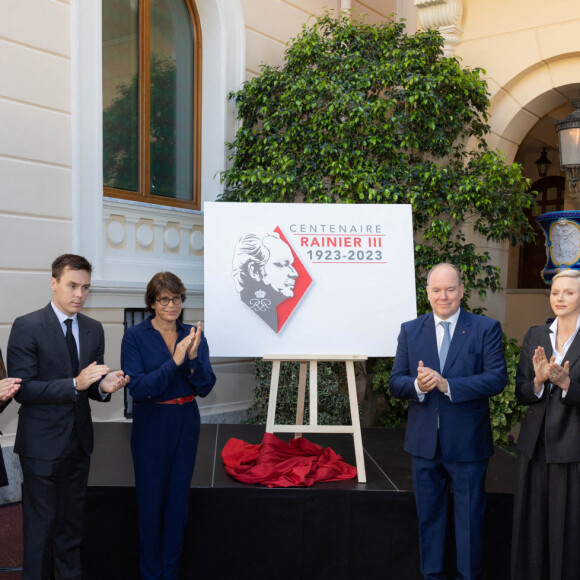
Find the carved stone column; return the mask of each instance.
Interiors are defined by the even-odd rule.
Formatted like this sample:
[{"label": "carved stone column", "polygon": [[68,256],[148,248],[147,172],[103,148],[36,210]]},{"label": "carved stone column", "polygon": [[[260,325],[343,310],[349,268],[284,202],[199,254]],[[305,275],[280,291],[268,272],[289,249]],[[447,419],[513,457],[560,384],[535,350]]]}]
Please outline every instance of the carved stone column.
[{"label": "carved stone column", "polygon": [[461,41],[461,35],[463,31],[461,27],[463,8],[463,0],[414,0],[414,5],[418,8],[420,25],[423,30],[432,29],[438,29],[444,38],[444,56],[452,56],[456,46]]}]

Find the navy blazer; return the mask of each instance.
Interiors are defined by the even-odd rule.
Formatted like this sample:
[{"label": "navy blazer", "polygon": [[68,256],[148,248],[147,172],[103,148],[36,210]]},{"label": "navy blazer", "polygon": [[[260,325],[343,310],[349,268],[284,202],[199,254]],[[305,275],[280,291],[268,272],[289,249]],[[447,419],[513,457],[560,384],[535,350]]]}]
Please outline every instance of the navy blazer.
[{"label": "navy blazer", "polygon": [[[524,456],[531,460],[537,440],[541,432],[545,437],[547,463],[559,463],[580,462],[580,333],[578,333],[564,356],[564,361],[570,362],[570,385],[566,397],[562,398],[563,390],[556,386],[550,389],[550,382],[546,381],[542,395],[539,399],[534,392],[533,382],[535,375],[532,359],[536,348],[542,345],[549,360],[552,355],[551,331],[549,326],[531,327],[526,335],[522,348],[516,376],[516,395],[520,403],[530,405],[523,420],[517,447]],[[541,427],[545,419],[545,428],[542,433]]]},{"label": "navy blazer", "polygon": [[[394,397],[410,400],[405,439],[405,450],[415,456],[431,459],[435,457],[438,434],[444,460],[452,462],[478,461],[489,458],[494,452],[489,413],[489,398],[501,392],[507,383],[507,374],[500,323],[489,318],[473,314],[461,309],[446,360],[444,369],[440,370],[434,318],[431,312],[412,321],[402,324],[394,364],[389,382],[389,390]],[[435,389],[425,395],[420,403],[414,384],[420,359],[428,367],[439,372],[449,381],[452,399]]]},{"label": "navy blazer", "polygon": [[[122,340],[121,353],[122,368],[131,378],[128,388],[136,405],[155,403],[192,395],[206,397],[217,382],[210,361],[208,344],[203,332],[196,358],[190,361],[186,355],[181,367],[176,365],[161,334],[152,325],[153,316],[149,316],[141,323],[127,329]],[[177,342],[183,340],[190,332],[192,326],[177,320],[176,325],[178,337]]]},{"label": "navy blazer", "polygon": [[[14,449],[14,453],[33,458],[51,460],[61,455],[75,425],[85,454],[91,454],[93,447],[93,431],[89,400],[109,401],[110,395],[103,399],[98,391],[98,382],[83,391],[75,391],[73,384],[73,369],[63,330],[50,302],[45,308],[17,318],[13,323],[8,344],[7,359],[9,376],[22,378],[21,387],[14,399],[21,404]],[[102,326],[99,322],[79,313],[78,317],[80,350],[79,366],[81,370],[93,362],[103,365],[104,349],[104,334]]]}]

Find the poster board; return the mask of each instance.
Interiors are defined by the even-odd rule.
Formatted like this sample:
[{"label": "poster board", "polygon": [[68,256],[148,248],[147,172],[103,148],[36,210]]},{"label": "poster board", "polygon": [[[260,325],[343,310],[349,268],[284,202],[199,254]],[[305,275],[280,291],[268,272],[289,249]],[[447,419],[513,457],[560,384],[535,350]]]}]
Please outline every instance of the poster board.
[{"label": "poster board", "polygon": [[207,202],[204,206],[205,253],[204,274],[205,327],[213,356],[250,357],[268,354],[363,354],[369,356],[394,356],[401,323],[416,317],[416,304],[411,206],[407,205],[293,204],[267,204]]}]

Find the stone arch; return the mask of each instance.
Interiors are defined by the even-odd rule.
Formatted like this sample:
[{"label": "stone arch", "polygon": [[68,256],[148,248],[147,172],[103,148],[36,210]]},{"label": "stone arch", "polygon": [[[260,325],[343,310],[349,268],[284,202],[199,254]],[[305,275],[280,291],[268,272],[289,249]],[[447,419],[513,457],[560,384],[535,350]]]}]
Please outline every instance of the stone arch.
[{"label": "stone arch", "polygon": [[[489,123],[491,131],[486,139],[490,147],[500,150],[509,162],[513,162],[524,138],[539,121],[559,107],[567,106],[572,96],[577,96],[580,85],[580,53],[573,52],[530,63],[519,72],[498,85],[493,78],[488,79],[492,93],[489,111]],[[510,280],[517,279],[519,256],[519,249],[511,247],[507,242],[500,244],[493,244],[477,238],[473,242],[491,253],[495,263],[502,271],[502,286],[506,288],[515,287]],[[486,299],[486,306],[490,315],[506,323],[506,294],[490,296]],[[554,143],[558,142],[554,128]]]},{"label": "stone arch", "polygon": [[[491,132],[487,139],[490,146],[502,151],[508,162],[513,162],[523,141],[533,128],[542,121],[547,122],[545,117],[549,115],[559,118],[565,116],[571,98],[579,95],[580,83],[580,52],[571,51],[532,62],[499,85],[490,84],[495,90],[490,100],[489,121]],[[519,267],[519,249],[504,244],[505,251],[498,263],[505,277],[504,288],[516,289]],[[542,296],[534,294],[520,295],[517,290],[513,290],[505,296],[509,312],[518,301],[525,301],[532,311],[532,300],[545,300]],[[518,336],[523,332],[521,328],[530,326],[525,316],[523,324],[517,320],[519,315],[505,318],[506,326],[512,336]],[[556,127],[550,137],[554,148],[558,149]],[[557,163],[557,159],[552,159],[552,163]]]},{"label": "stone arch", "polygon": [[523,70],[498,89],[492,97],[489,110],[491,133],[488,139],[490,145],[501,150],[510,162],[514,160],[519,146],[532,127],[546,115],[558,107],[567,105],[571,97],[577,96],[580,85],[580,53],[571,53],[556,56],[548,60],[538,62]]}]

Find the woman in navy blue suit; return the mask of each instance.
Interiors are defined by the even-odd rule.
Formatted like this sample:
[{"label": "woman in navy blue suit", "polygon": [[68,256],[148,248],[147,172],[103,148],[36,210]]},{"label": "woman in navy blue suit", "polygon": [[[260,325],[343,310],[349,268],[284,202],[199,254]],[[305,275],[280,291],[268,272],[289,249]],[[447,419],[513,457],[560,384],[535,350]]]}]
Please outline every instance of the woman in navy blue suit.
[{"label": "woman in navy blue suit", "polygon": [[217,380],[210,364],[208,346],[199,322],[197,327],[184,324],[179,320],[185,296],[185,287],[178,277],[167,271],[155,275],[148,284],[145,299],[147,309],[152,315],[140,324],[128,329],[123,338],[121,356],[123,369],[131,376],[130,391],[134,401],[131,443],[138,505],[140,544],[140,566],[143,580],[164,579],[177,579],[185,525],[188,515],[188,497],[195,462],[200,426],[200,416],[195,397],[208,395]]},{"label": "woman in navy blue suit", "polygon": [[557,318],[551,324],[530,328],[524,340],[516,377],[516,396],[521,403],[529,406],[523,421],[517,445],[520,452],[518,456],[512,542],[512,579],[517,580],[579,580],[580,573],[580,332],[580,271],[564,270],[553,278],[549,302]]}]

